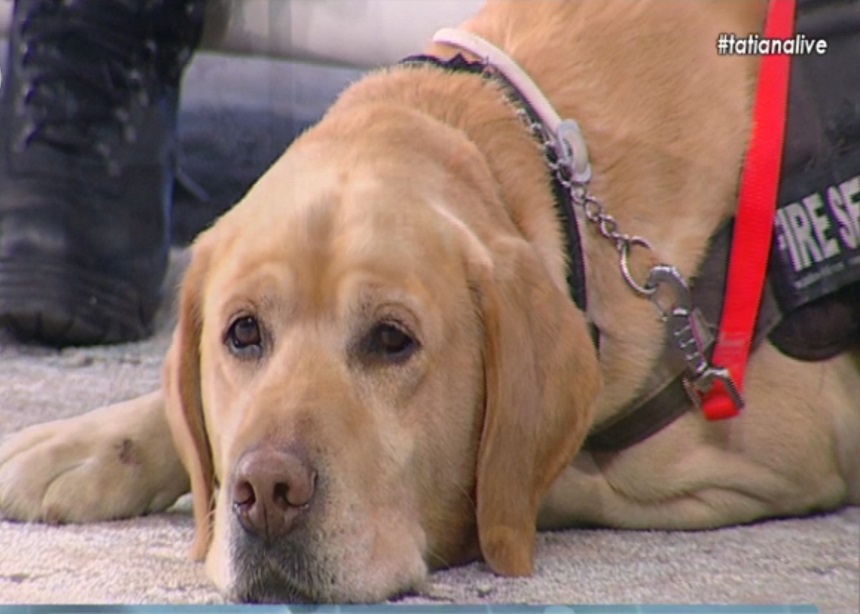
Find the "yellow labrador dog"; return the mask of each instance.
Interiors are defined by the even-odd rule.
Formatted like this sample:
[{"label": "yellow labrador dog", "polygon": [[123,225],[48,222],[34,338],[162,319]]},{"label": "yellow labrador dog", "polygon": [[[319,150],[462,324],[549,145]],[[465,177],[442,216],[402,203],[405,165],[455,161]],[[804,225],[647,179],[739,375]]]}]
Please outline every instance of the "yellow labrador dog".
[{"label": "yellow labrador dog", "polygon": [[[739,418],[713,423],[691,410],[643,442],[617,451],[582,448],[585,437],[634,402],[663,352],[664,329],[651,302],[630,289],[618,269],[618,250],[588,223],[582,229],[588,309],[580,311],[568,295],[565,247],[548,168],[539,144],[495,79],[422,65],[401,65],[371,74],[347,90],[318,126],[301,136],[236,206],[198,239],[181,292],[178,327],[164,368],[164,391],[68,420],[29,428],[0,446],[0,510],[5,517],[29,521],[85,522],[161,511],[191,487],[197,531],[193,549],[218,587],[234,600],[374,601],[412,590],[434,569],[482,557],[498,574],[521,575],[532,572],[536,529],[588,524],[626,528],[701,529],[860,503],[860,367],[857,350],[817,363],[798,362],[765,343],[752,354],[745,387],[747,406]],[[689,280],[697,273],[712,234],[734,213],[738,175],[745,156],[758,63],[755,57],[722,57],[713,48],[718,32],[757,32],[764,18],[762,2],[604,1],[492,2],[462,27],[501,47],[532,77],[563,117],[577,118],[593,158],[592,190],[625,232],[648,238],[653,250],[631,250],[630,274],[640,281],[657,261],[672,264]],[[459,52],[448,44],[434,44],[427,51],[446,60]]]}]

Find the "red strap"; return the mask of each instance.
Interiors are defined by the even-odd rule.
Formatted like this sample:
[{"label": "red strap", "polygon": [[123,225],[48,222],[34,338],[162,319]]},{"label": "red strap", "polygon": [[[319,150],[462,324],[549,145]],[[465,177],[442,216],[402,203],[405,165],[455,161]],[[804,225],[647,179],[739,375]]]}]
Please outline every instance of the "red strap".
[{"label": "red strap", "polygon": [[[738,390],[742,392],[746,366],[765,279],[779,184],[786,115],[790,61],[790,55],[763,55],[761,61],[754,109],[752,136],[741,180],[723,311],[712,364],[727,368]],[[795,7],[795,0],[770,0],[763,37],[787,39],[793,36]],[[730,398],[723,383],[715,379],[713,387],[705,397],[703,405],[705,415],[710,421],[735,416],[740,410]]]}]

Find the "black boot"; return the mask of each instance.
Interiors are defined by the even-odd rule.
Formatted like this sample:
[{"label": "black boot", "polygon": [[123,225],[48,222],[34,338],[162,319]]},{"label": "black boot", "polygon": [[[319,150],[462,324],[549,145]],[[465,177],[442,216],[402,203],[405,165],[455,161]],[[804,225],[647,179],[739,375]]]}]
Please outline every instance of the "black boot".
[{"label": "black boot", "polygon": [[169,245],[169,213],[174,172],[178,89],[181,73],[200,37],[205,0],[16,0],[10,34],[10,51],[0,93],[0,321],[23,338],[59,346],[130,341],[147,336],[160,298]]}]

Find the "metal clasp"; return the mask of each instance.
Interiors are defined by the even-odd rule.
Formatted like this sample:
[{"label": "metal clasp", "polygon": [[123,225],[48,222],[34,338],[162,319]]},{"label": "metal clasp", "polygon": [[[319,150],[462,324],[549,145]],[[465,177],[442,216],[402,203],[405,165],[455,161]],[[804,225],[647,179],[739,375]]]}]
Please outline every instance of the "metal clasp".
[{"label": "metal clasp", "polygon": [[[736,407],[742,408],[745,404],[728,370],[720,366],[711,364],[706,355],[706,349],[712,340],[712,336],[702,314],[693,304],[690,290],[680,273],[674,267],[667,265],[657,265],[651,269],[645,286],[654,291],[648,296],[657,309],[685,363],[689,375],[682,380],[691,400],[698,410],[702,410],[703,397],[712,389],[715,381],[721,381]],[[667,289],[671,297],[666,296]],[[661,286],[665,290],[660,292]]]},{"label": "metal clasp", "polygon": [[698,410],[703,410],[703,398],[712,388],[715,381],[718,380],[722,383],[733,404],[738,410],[743,409],[745,404],[743,398],[738,389],[728,370],[722,367],[708,366],[700,375],[693,379],[684,378],[683,383],[688,395]]}]

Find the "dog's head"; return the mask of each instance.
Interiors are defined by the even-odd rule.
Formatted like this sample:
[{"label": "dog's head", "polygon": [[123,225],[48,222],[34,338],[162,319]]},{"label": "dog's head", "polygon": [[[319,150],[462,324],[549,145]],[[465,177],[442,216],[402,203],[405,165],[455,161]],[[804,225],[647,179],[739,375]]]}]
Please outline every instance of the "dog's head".
[{"label": "dog's head", "polygon": [[232,598],[245,601],[373,601],[415,588],[432,568],[458,564],[481,555],[498,573],[518,575],[532,572],[536,512],[546,489],[578,449],[588,426],[599,378],[595,353],[581,313],[551,280],[535,249],[520,235],[499,199],[487,165],[476,149],[458,133],[416,113],[377,105],[329,120],[304,136],[265,174],[242,201],[197,241],[181,293],[179,322],[165,369],[169,421],[178,448],[191,478],[197,527],[196,548],[216,584]]}]

